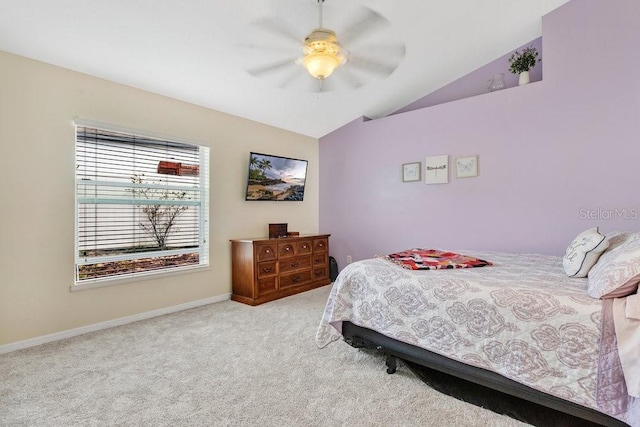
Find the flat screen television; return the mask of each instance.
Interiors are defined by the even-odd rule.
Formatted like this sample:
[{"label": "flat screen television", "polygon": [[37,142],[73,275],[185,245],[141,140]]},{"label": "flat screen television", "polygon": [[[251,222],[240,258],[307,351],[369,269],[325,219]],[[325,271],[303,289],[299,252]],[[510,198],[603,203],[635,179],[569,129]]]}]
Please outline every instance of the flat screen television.
[{"label": "flat screen television", "polygon": [[247,183],[245,200],[276,201],[303,201],[308,161],[272,155],[251,152],[249,160],[249,168]]}]

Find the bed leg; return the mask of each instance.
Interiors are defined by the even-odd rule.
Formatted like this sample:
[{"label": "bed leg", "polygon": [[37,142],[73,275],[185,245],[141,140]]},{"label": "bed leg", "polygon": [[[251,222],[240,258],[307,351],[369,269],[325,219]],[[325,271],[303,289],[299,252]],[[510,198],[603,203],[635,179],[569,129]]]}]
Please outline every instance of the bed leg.
[{"label": "bed leg", "polygon": [[387,355],[386,358],[387,373],[390,374],[394,374],[396,371],[397,365],[397,361],[395,357],[391,355]]}]

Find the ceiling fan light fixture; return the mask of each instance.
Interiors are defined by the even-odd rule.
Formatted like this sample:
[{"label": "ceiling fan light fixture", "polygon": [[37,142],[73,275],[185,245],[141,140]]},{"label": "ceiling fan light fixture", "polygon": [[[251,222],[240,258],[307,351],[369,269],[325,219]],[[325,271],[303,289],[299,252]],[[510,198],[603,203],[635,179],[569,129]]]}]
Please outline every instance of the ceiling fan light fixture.
[{"label": "ceiling fan light fixture", "polygon": [[305,38],[304,51],[305,56],[302,59],[302,64],[312,77],[322,80],[330,76],[336,68],[346,62],[345,58],[341,53],[341,48],[333,31],[322,28],[317,28]]},{"label": "ceiling fan light fixture", "polygon": [[317,79],[322,80],[330,76],[333,72],[340,64],[339,59],[335,56],[324,53],[314,53],[305,56],[302,63],[311,76]]}]

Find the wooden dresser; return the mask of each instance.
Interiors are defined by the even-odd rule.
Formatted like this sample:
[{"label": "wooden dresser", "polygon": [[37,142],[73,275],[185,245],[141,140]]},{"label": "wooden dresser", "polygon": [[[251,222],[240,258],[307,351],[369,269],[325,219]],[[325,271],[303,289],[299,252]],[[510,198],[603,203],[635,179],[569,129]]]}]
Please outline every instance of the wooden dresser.
[{"label": "wooden dresser", "polygon": [[329,234],[323,234],[271,239],[243,239],[231,240],[232,248],[232,300],[251,305],[256,305],[326,285],[331,283],[329,272]]}]

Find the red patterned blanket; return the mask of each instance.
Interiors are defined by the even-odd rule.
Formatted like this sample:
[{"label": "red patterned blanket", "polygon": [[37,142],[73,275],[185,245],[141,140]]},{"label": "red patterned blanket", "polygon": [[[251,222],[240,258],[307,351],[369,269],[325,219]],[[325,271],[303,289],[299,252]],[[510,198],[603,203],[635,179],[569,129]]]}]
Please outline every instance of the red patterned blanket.
[{"label": "red patterned blanket", "polygon": [[452,252],[430,249],[415,248],[387,255],[383,258],[399,265],[404,268],[414,270],[423,270],[446,269],[465,268],[489,266],[493,265],[492,263],[484,260]]}]

